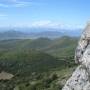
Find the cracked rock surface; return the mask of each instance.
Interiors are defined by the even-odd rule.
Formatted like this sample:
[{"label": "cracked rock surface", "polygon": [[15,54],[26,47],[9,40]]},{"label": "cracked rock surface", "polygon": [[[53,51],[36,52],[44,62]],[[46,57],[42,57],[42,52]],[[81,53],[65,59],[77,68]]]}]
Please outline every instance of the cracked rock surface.
[{"label": "cracked rock surface", "polygon": [[80,39],[78,43],[78,45],[75,52],[75,61],[78,65],[79,63],[79,65],[73,73],[72,75],[66,83],[62,90],[90,90],[90,22],[86,27],[82,34]]}]

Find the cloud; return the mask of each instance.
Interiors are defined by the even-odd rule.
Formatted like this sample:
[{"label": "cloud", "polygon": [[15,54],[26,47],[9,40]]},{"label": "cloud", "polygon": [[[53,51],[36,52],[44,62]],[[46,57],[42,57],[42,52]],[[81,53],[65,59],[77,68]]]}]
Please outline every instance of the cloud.
[{"label": "cloud", "polygon": [[5,1],[0,0],[3,2],[0,2],[0,7],[8,8],[9,7],[24,7],[31,6],[33,3],[29,1],[25,1],[13,0],[3,0]]},{"label": "cloud", "polygon": [[30,26],[28,27],[34,27],[38,28],[36,27],[42,28],[46,28],[59,29],[70,29],[74,30],[78,28],[82,28],[82,26],[80,25],[71,25],[73,24],[69,25],[71,24],[67,24],[64,22],[58,22],[47,20],[41,20],[39,21],[35,21],[26,25]]},{"label": "cloud", "polygon": [[11,5],[11,7],[24,7],[31,6],[31,3],[29,2],[18,2],[15,4]]},{"label": "cloud", "polygon": [[[0,20],[6,20],[8,19],[8,15],[6,14],[0,13]],[[2,25],[2,21],[1,22]]]},{"label": "cloud", "polygon": [[4,14],[0,14],[0,17],[6,17],[8,15]]},{"label": "cloud", "polygon": [[68,24],[64,23],[65,22],[60,22],[56,21],[55,23],[55,21],[47,20],[38,20],[40,21],[36,21],[28,22],[30,21],[24,22],[23,22],[13,23],[15,24],[11,23],[13,24],[12,27],[14,25],[16,27],[23,27],[36,28],[46,28],[50,29],[48,28],[52,29],[61,30],[62,29],[71,30],[69,29],[74,30],[79,28],[83,28],[79,25],[74,25],[70,24],[72,25]]},{"label": "cloud", "polygon": [[0,7],[6,7],[4,8],[8,7],[8,5],[0,3]]},{"label": "cloud", "polygon": [[62,27],[62,24],[58,22],[53,22],[49,20],[44,20],[42,21],[38,21],[32,22],[31,26],[34,27],[45,27],[54,28],[58,28]]}]

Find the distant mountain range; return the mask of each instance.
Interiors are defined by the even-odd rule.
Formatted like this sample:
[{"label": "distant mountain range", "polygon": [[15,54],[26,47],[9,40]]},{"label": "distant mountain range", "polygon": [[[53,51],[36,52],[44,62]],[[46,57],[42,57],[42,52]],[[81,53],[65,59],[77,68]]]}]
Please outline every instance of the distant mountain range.
[{"label": "distant mountain range", "polygon": [[74,30],[59,30],[45,29],[38,29],[40,30],[36,29],[30,29],[29,31],[29,27],[28,29],[22,29],[18,30],[20,29],[10,30],[5,30],[0,32],[0,40],[9,39],[31,39],[29,38],[33,39],[40,38],[41,37],[55,39],[53,38],[58,38],[64,36],[79,37],[82,31],[81,29],[79,30],[80,29]]}]

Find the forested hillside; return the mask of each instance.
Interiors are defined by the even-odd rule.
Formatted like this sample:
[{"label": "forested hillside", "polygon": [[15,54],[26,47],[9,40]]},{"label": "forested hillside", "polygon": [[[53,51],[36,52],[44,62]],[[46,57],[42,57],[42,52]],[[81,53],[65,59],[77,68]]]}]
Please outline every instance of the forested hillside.
[{"label": "forested hillside", "polygon": [[20,40],[21,39],[7,40],[1,40],[0,43],[0,71],[2,72],[6,72],[11,74],[15,76],[9,80],[0,80],[0,88],[3,90],[61,90],[62,87],[65,82],[65,80],[69,77],[71,73],[74,69],[76,65],[74,63],[74,51],[76,47],[78,38],[73,38],[65,36],[60,38],[52,40],[47,38],[30,39],[26,39]]}]

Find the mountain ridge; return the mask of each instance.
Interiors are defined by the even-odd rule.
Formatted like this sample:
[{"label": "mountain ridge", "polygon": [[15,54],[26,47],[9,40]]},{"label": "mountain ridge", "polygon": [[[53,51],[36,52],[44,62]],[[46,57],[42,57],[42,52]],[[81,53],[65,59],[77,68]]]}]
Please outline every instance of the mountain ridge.
[{"label": "mountain ridge", "polygon": [[53,39],[58,38],[64,36],[78,37],[79,37],[81,32],[83,31],[81,30],[51,30],[53,29],[49,30],[43,30],[45,29],[37,30],[38,29],[34,30],[35,29],[32,30],[28,29],[30,30],[24,29],[26,30],[21,29],[23,30],[13,29],[9,29],[11,30],[6,30],[5,32],[5,30],[0,32],[0,40],[11,39],[28,39],[32,38],[33,39],[40,38],[40,37]]}]

